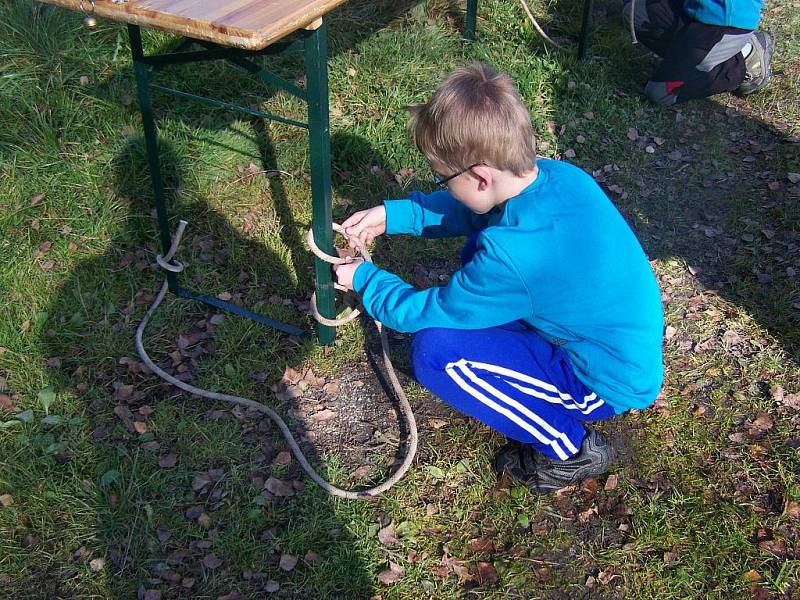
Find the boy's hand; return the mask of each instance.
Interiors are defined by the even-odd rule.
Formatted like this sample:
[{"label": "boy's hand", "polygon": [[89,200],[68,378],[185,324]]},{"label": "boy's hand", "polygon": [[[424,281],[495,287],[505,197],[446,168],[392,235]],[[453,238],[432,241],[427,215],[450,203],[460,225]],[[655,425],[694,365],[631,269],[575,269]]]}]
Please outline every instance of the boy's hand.
[{"label": "boy's hand", "polygon": [[356,270],[360,265],[364,263],[364,259],[353,259],[352,261],[345,263],[333,266],[334,271],[337,283],[338,283],[349,290],[353,291],[353,278]]},{"label": "boy's hand", "polygon": [[[343,222],[342,226],[349,238],[359,238],[365,245],[371,244],[374,238],[386,232],[386,212],[385,207],[381,204],[369,209],[356,212]],[[356,247],[354,240],[350,239],[349,244],[352,249]]]}]

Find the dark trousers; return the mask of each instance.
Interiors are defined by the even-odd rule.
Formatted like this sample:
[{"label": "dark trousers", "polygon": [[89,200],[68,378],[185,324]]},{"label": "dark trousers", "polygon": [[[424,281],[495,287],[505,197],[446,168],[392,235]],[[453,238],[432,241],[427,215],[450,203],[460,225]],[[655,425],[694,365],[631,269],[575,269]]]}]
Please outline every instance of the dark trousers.
[{"label": "dark trousers", "polygon": [[663,59],[645,86],[645,93],[655,103],[666,106],[735,90],[742,83],[745,73],[745,64],[741,50],[749,40],[751,32],[743,29],[705,24],[693,20],[683,12],[681,0],[624,0],[623,16],[630,27],[630,2],[635,2],[634,25],[637,39]]}]

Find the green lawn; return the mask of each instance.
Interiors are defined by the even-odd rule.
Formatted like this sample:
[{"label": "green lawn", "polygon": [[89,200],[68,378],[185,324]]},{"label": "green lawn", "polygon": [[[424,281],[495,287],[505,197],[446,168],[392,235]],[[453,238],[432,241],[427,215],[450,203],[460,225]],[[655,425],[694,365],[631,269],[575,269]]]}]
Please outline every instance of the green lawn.
[{"label": "green lawn", "polygon": [[[615,419],[604,427],[621,455],[611,474],[556,497],[536,498],[523,489],[498,486],[489,466],[501,436],[439,407],[421,388],[405,380],[422,429],[421,456],[404,480],[376,502],[344,502],[325,495],[303,477],[274,426],[252,414],[179,393],[140,367],[132,335],[161,280],[152,264],[157,240],[126,28],[106,21],[87,31],[77,13],[8,0],[0,4],[0,597],[5,598],[554,598],[800,598],[800,185],[800,77],[800,4],[786,0],[767,2],[764,22],[776,35],[775,79],[769,89],[745,100],[727,96],[666,110],[648,105],[638,92],[655,62],[626,37],[616,2],[597,3],[591,60],[581,61],[543,45],[515,1],[481,0],[476,43],[461,40],[462,15],[457,2],[350,2],[330,15],[329,64],[335,219],[428,182],[433,174],[406,138],[404,104],[425,100],[449,68],[480,58],[513,75],[530,110],[543,156],[565,158],[594,174],[636,231],[660,280],[667,322],[665,388],[654,408]],[[245,119],[161,95],[155,97],[171,213],[190,221],[178,258],[187,264],[185,282],[308,330],[314,327],[305,310],[313,283],[311,255],[302,241],[311,218],[306,134],[287,126]],[[149,327],[145,343],[160,364],[197,385],[264,400],[285,413],[325,475],[347,486],[370,468],[362,483],[380,478],[400,436],[392,411],[368,365],[376,337],[367,320],[344,326],[328,350],[170,297]],[[261,87],[223,63],[166,69],[157,76],[162,84],[304,119],[304,106],[283,92]],[[459,244],[394,238],[376,244],[375,261],[422,285],[432,285],[456,265]],[[546,29],[568,45],[578,36],[581,2],[535,2]],[[276,398],[271,391],[287,367],[325,377],[328,392],[311,384],[298,403]],[[329,404],[337,415],[323,424],[307,420],[306,407]],[[145,32],[148,53],[174,45],[170,36]],[[397,365],[407,367],[407,337],[391,337]],[[301,72],[295,59],[280,59],[274,68],[294,80]],[[271,477],[295,485],[284,497],[264,490]]]}]

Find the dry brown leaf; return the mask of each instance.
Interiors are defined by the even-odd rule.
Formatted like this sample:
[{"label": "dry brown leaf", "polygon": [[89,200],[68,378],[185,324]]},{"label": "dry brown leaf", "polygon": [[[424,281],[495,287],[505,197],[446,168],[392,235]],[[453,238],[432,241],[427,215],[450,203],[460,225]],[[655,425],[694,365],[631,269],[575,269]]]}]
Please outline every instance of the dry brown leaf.
[{"label": "dry brown leaf", "polygon": [[[800,502],[795,501],[791,501],[786,504],[784,513],[791,518],[796,519],[800,518]],[[2,504],[2,500],[0,498],[0,504]]]},{"label": "dry brown leaf", "polygon": [[469,548],[474,552],[487,552],[491,553],[495,552],[495,545],[492,539],[486,538],[472,538],[468,543]]},{"label": "dry brown leaf", "polygon": [[3,494],[1,495],[0,496],[0,507],[4,508],[9,506],[13,504],[14,502],[13,497],[9,494]]},{"label": "dry brown leaf", "polygon": [[381,572],[378,576],[378,580],[385,585],[389,585],[398,582],[404,575],[404,569],[400,566],[390,561],[389,564],[389,568]]},{"label": "dry brown leaf", "polygon": [[773,428],[774,424],[774,420],[771,415],[761,410],[757,415],[755,419],[746,425],[746,430],[751,437],[758,437],[764,434]]},{"label": "dry brown leaf", "polygon": [[13,399],[8,395],[0,392],[0,408],[6,411],[11,412],[17,412],[18,410],[14,404]]},{"label": "dry brown leaf", "polygon": [[448,425],[448,422],[442,419],[436,418],[432,418],[427,421],[428,426],[432,428],[430,429],[436,430],[440,429]]},{"label": "dry brown leaf", "polygon": [[315,421],[320,422],[329,420],[335,417],[337,413],[327,408],[311,415],[310,414],[310,418]]},{"label": "dry brown leaf", "polygon": [[279,465],[289,465],[292,461],[292,456],[291,452],[287,451],[280,451],[272,463]]},{"label": "dry brown leaf", "polygon": [[205,567],[209,569],[214,570],[221,566],[224,562],[212,553],[207,555],[203,558],[202,562]]},{"label": "dry brown leaf", "polygon": [[632,127],[628,129],[627,134],[628,139],[632,141],[636,141],[639,137],[639,133],[637,129]]},{"label": "dry brown leaf", "polygon": [[479,562],[477,566],[477,572],[478,578],[481,584],[495,584],[499,579],[498,573],[493,565],[487,562]]},{"label": "dry brown leaf", "polygon": [[385,546],[393,546],[401,544],[398,538],[397,539],[393,522],[390,522],[388,525],[382,528],[378,532],[378,538],[380,543]]},{"label": "dry brown leaf", "polygon": [[30,206],[34,207],[41,203],[45,196],[45,194],[43,193],[39,193],[31,197],[30,202]]},{"label": "dry brown leaf", "polygon": [[605,491],[612,491],[617,488],[619,480],[619,476],[616,474],[610,474],[607,479],[604,487]]},{"label": "dry brown leaf", "polygon": [[273,495],[282,497],[286,497],[294,495],[295,491],[291,484],[282,481],[274,477],[270,477],[264,484],[264,488]]},{"label": "dry brown leaf", "polygon": [[296,556],[288,554],[282,554],[279,561],[279,565],[281,569],[288,572],[294,569],[299,559]]},{"label": "dry brown leaf", "polygon": [[800,183],[800,173],[789,172],[787,175],[787,179],[793,184],[795,184]]},{"label": "dry brown leaf", "polygon": [[310,565],[318,565],[322,563],[322,558],[315,552],[309,550],[304,557],[304,562]]}]

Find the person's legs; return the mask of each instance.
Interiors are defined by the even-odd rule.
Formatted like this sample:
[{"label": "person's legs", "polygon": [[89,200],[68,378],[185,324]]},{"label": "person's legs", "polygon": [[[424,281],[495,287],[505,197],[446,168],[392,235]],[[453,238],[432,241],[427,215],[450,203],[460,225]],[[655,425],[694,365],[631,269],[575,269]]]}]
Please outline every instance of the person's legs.
[{"label": "person's legs", "polygon": [[645,86],[645,93],[653,102],[665,106],[736,90],[745,79],[745,58],[741,51],[753,39],[750,31],[734,28],[708,25],[697,22],[689,22],[676,33],[663,55],[664,59]]},{"label": "person's legs", "polygon": [[479,420],[513,440],[530,445],[546,456],[563,461],[578,454],[586,434],[583,422],[609,418],[615,414],[612,408],[578,380],[565,353],[520,323],[512,323],[504,326],[478,330],[428,329],[417,333],[412,343],[412,364],[418,381],[437,396],[458,410]]}]

